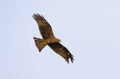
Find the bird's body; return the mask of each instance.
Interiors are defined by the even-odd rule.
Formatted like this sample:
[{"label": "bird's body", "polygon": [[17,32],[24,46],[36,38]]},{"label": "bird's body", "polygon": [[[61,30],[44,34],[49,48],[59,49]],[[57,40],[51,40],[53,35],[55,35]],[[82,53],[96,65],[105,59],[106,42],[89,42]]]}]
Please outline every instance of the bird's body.
[{"label": "bird's body", "polygon": [[47,45],[52,49],[58,54],[61,56],[69,63],[69,58],[73,63],[74,58],[73,60],[73,55],[69,52],[67,48],[65,48],[62,44],[58,43],[60,42],[60,39],[56,38],[53,33],[52,29],[50,25],[43,16],[42,16],[38,14],[34,14],[33,17],[37,23],[39,27],[39,30],[43,38],[43,39],[38,38],[34,37],[35,43],[40,52],[41,52],[42,49]]}]

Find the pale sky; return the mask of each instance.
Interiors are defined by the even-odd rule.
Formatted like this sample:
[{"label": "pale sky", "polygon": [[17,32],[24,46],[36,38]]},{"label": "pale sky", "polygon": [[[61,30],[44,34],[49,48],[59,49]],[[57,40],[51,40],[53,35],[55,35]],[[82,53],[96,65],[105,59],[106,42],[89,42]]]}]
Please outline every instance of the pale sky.
[{"label": "pale sky", "polygon": [[[58,0],[60,1],[54,0],[1,0],[0,3],[0,33],[1,38],[0,41],[0,79],[120,79],[120,0]],[[36,47],[34,42],[33,37],[34,36],[41,38],[41,36],[39,32],[38,27],[32,16],[34,13],[38,13],[44,16],[51,25],[55,34],[57,38],[61,39],[63,46],[67,47],[74,56],[74,63],[67,64],[63,58],[58,55],[47,46],[39,53]]]}]

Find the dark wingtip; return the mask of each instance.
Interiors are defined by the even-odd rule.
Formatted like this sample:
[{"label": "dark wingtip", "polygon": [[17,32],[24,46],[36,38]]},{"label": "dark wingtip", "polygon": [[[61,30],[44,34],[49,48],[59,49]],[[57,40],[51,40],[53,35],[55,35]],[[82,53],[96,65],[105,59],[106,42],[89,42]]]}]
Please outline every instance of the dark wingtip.
[{"label": "dark wingtip", "polygon": [[32,17],[35,19],[38,19],[36,18],[41,17],[41,15],[37,13],[35,15],[34,13]]},{"label": "dark wingtip", "polygon": [[70,59],[73,64],[74,59],[72,54],[69,59]]},{"label": "dark wingtip", "polygon": [[67,59],[64,60],[69,64],[69,58]]},{"label": "dark wingtip", "polygon": [[73,63],[74,60],[73,55],[70,57],[71,62]]},{"label": "dark wingtip", "polygon": [[45,20],[44,16],[39,14],[40,13],[35,13],[37,14],[33,14],[33,16],[32,16],[35,20],[40,19],[41,19]]},{"label": "dark wingtip", "polygon": [[69,65],[69,58],[73,64],[74,62],[73,63],[74,60],[73,55],[70,54],[70,57],[64,61],[66,61]]}]

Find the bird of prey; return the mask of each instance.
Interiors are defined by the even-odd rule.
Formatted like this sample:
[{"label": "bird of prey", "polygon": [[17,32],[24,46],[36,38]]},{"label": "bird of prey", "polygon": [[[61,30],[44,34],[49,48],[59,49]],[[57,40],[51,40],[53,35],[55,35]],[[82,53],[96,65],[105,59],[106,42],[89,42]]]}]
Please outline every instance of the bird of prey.
[{"label": "bird of prey", "polygon": [[47,45],[52,49],[54,50],[52,51],[54,51],[65,59],[65,62],[66,60],[68,64],[69,63],[69,59],[70,59],[72,63],[74,59],[72,54],[69,52],[67,48],[63,46],[60,42],[60,39],[56,38],[53,33],[51,26],[43,16],[38,14],[34,14],[33,17],[37,23],[38,25],[39,30],[43,38],[44,39],[33,37],[35,42],[36,47],[37,47],[40,53],[42,49]]}]

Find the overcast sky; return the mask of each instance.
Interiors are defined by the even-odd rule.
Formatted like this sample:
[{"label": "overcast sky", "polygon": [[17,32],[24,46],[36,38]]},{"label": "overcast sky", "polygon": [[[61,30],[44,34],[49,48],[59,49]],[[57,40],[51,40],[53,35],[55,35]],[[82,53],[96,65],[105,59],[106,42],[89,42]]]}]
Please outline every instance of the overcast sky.
[{"label": "overcast sky", "polygon": [[[0,79],[120,79],[120,0],[0,0],[0,36]],[[38,13],[44,16],[51,25],[55,34],[57,38],[61,39],[63,45],[69,49],[74,56],[74,63],[67,64],[63,58],[58,55],[47,46],[39,53],[36,47],[34,42],[33,37],[34,36],[41,38],[41,36],[39,32],[38,27],[32,16],[34,13]]]}]

